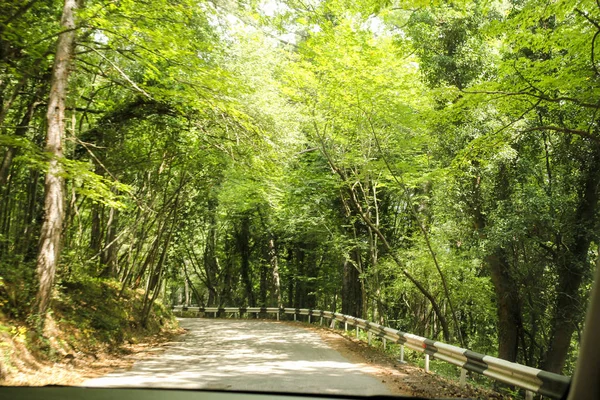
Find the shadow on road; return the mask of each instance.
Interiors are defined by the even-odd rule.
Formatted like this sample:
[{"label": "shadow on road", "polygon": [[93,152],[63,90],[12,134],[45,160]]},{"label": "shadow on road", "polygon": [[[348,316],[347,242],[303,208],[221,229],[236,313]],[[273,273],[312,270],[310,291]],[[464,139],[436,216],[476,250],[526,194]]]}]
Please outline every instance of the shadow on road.
[{"label": "shadow on road", "polygon": [[83,386],[194,388],[225,390],[276,391],[304,393],[326,393],[362,395],[389,394],[387,388],[375,378],[366,374],[372,370],[364,364],[354,364],[326,345],[317,334],[302,328],[274,322],[245,320],[181,319],[181,326],[189,330],[187,334],[168,344],[164,352],[152,358],[136,362],[130,371],[115,372],[105,376],[85,382]]}]

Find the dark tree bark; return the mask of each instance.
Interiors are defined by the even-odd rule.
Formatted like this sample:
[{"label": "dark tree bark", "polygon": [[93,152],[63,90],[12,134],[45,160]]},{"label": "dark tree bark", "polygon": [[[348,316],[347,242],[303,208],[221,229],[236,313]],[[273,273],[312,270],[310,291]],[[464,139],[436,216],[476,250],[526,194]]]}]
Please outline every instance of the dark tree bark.
[{"label": "dark tree bark", "polygon": [[259,296],[259,306],[263,307],[267,307],[268,280],[269,270],[270,269],[269,265],[265,263],[261,263],[260,268]]},{"label": "dark tree bark", "polygon": [[307,244],[306,255],[306,260],[305,258],[306,265],[305,269],[306,273],[306,283],[305,287],[306,293],[306,300],[304,306],[305,308],[314,309],[317,305],[317,286],[316,286],[319,267],[317,263],[317,244],[311,241],[311,242]]},{"label": "dark tree bark", "polygon": [[217,301],[218,303],[217,278],[219,271],[216,249],[217,249],[217,225],[216,214],[217,202],[211,198],[208,203],[208,221],[209,225],[203,257],[203,262],[206,278],[206,283],[208,294],[207,306],[209,307],[214,306]]},{"label": "dark tree bark", "polygon": [[228,305],[233,304],[233,298],[232,294],[234,290],[234,274],[233,257],[230,256],[235,252],[235,245],[234,240],[227,236],[224,247],[225,247],[225,254],[229,256],[225,260],[223,268],[222,277],[222,287],[220,291],[219,306]]},{"label": "dark tree bark", "polygon": [[294,251],[295,255],[293,259],[295,263],[294,283],[294,299],[293,303],[296,308],[316,308],[316,289],[315,284],[318,271],[316,260],[315,244],[309,242],[301,241],[296,243]]},{"label": "dark tree bark", "polygon": [[442,328],[444,340],[450,341],[450,330],[445,316],[439,304],[431,292],[406,269],[401,259],[397,256],[387,240],[386,236],[382,232],[365,212],[351,184],[345,171],[341,168],[337,166],[328,153],[325,143],[317,127],[315,126],[318,135],[321,142],[321,150],[333,171],[339,176],[346,187],[349,202],[352,208],[365,223],[380,239],[383,247],[390,255],[393,260],[401,269],[402,274],[429,300]]},{"label": "dark tree bark", "polygon": [[[183,267],[184,276],[185,280],[185,285],[191,289],[197,305],[201,306],[205,306],[203,299],[200,295],[198,291],[193,284],[190,278],[189,274],[187,270],[187,263],[183,260],[182,259],[181,263]],[[187,301],[186,299],[186,305],[190,305],[189,301],[189,297]],[[177,303],[180,304],[182,303]]]},{"label": "dark tree bark", "polygon": [[37,247],[35,241],[35,235],[42,223],[42,210],[40,206],[38,187],[41,175],[39,171],[35,170],[30,172],[30,178],[27,191],[27,206],[24,221],[25,226],[23,232],[22,240],[20,242],[18,252],[24,255],[24,262],[30,262],[36,259]]},{"label": "dark tree bark", "polygon": [[[100,203],[94,203],[91,207],[91,219],[90,242],[90,249],[93,255],[100,253],[102,246],[102,222],[101,211],[103,207]],[[95,173],[102,175],[102,172],[96,168]]]},{"label": "dark tree bark", "polygon": [[[31,98],[27,107],[19,124],[15,129],[15,136],[24,137],[27,132],[37,106],[38,106],[38,99],[45,94],[47,88],[47,84],[42,84]],[[14,147],[8,147],[5,153],[1,164],[0,165],[0,188],[4,186],[7,182],[14,157],[18,154],[18,148]]]},{"label": "dark tree bark", "polygon": [[305,251],[302,243],[298,243],[295,250],[295,254],[294,261],[296,262],[294,278],[295,283],[294,288],[294,297],[293,306],[296,308],[303,308],[306,296],[306,286],[304,278],[305,276]]},{"label": "dark tree bark", "polygon": [[[522,328],[522,311],[517,282],[511,272],[510,265],[505,250],[499,247],[494,247],[486,256],[485,261],[490,273],[497,304],[498,330],[498,357],[515,363],[518,355],[518,343]],[[482,200],[480,190],[480,176],[474,178],[472,202],[474,213],[475,230],[481,238],[486,238],[485,229],[488,224],[482,209]],[[501,165],[499,169],[495,193],[497,194],[495,201],[504,201],[509,199],[509,185],[506,166]]]},{"label": "dark tree bark", "polygon": [[592,240],[597,240],[597,219],[600,179],[600,145],[594,144],[589,159],[584,161],[583,168],[584,173],[578,203],[569,237],[563,237],[557,242],[558,266],[557,264],[558,281],[556,289],[557,294],[554,315],[552,321],[552,327],[550,343],[543,366],[545,370],[561,374],[571,343],[571,339],[585,311],[580,290],[584,278],[592,268],[589,253]]},{"label": "dark tree bark", "polygon": [[518,343],[522,328],[521,307],[517,284],[510,272],[510,266],[503,249],[495,249],[493,253],[487,256],[485,260],[487,265],[490,270],[491,278],[496,297],[498,322],[498,354],[500,358],[513,362],[517,362],[518,350]]},{"label": "dark tree bark", "polygon": [[165,239],[162,245],[162,250],[159,259],[150,274],[147,287],[145,293],[142,308],[142,313],[141,322],[142,326],[147,327],[147,326],[152,309],[152,307],[160,292],[161,286],[164,282],[163,278],[168,252],[172,237],[177,221],[177,211],[179,199],[178,195],[172,210],[172,220]]},{"label": "dark tree bark", "polygon": [[363,307],[362,299],[363,299],[360,279],[358,269],[353,263],[360,263],[360,252],[358,249],[354,249],[351,253],[351,260],[345,260],[343,267],[342,303],[342,313],[349,315],[355,316],[359,318],[363,317],[362,313]]},{"label": "dark tree bark", "polygon": [[106,231],[105,244],[101,254],[101,263],[104,267],[100,275],[101,277],[108,278],[115,278],[117,274],[118,250],[116,235],[118,223],[118,212],[115,208],[110,208]]},{"label": "dark tree bark", "polygon": [[[294,306],[294,289],[296,282],[293,274],[288,278],[287,285],[287,303],[289,307]],[[285,258],[288,271],[292,271],[294,263],[294,252],[292,247],[289,243],[286,247],[287,254]]]},{"label": "dark tree bark", "polygon": [[44,220],[41,229],[39,250],[37,260],[37,274],[39,282],[39,287],[36,299],[37,312],[42,316],[46,314],[54,281],[56,270],[60,255],[60,245],[64,212],[64,180],[61,175],[62,170],[59,159],[63,156],[63,145],[65,109],[65,103],[71,62],[73,57],[76,34],[74,30],[75,26],[75,12],[79,6],[77,0],[65,0],[61,21],[61,28],[65,30],[58,37],[57,49],[52,74],[47,116],[47,132],[45,149],[51,156],[45,182]]},{"label": "dark tree bark", "polygon": [[251,278],[250,263],[250,220],[248,216],[245,216],[241,218],[239,231],[236,232],[236,239],[237,249],[241,258],[241,275],[246,299],[249,306],[254,307],[256,304]]}]

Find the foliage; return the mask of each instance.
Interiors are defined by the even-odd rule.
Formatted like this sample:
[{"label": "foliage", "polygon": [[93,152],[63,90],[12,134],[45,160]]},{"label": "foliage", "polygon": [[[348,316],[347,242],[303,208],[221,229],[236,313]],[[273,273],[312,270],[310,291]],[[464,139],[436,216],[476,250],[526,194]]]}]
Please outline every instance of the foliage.
[{"label": "foliage", "polygon": [[171,315],[161,303],[154,303],[153,317],[146,330],[141,329],[140,323],[142,308],[143,291],[127,290],[119,297],[120,287],[119,282],[85,276],[78,279],[66,280],[58,284],[58,293],[55,299],[54,312],[54,317],[66,332],[72,332],[74,339],[69,345],[88,348],[105,343],[114,346],[126,341],[135,342],[141,337],[158,333],[163,325],[174,322]]},{"label": "foliage", "polygon": [[[133,326],[153,330],[168,314],[159,304],[183,303],[209,306],[278,305],[340,310],[435,339],[443,338],[473,350],[557,372],[570,373],[574,365],[586,301],[597,260],[600,171],[599,86],[597,43],[600,10],[594,1],[399,2],[327,0],[311,4],[295,1],[227,3],[153,0],[108,2],[87,1],[77,18],[77,43],[68,93],[61,165],[65,209],[61,255],[57,267],[53,310],[88,339],[115,343],[127,339]],[[50,75],[59,27],[60,1],[21,3],[8,0],[0,9],[0,64],[0,308],[5,317],[16,321],[35,320],[31,312],[38,283],[35,271],[44,200],[44,179],[51,156],[43,151]]]}]

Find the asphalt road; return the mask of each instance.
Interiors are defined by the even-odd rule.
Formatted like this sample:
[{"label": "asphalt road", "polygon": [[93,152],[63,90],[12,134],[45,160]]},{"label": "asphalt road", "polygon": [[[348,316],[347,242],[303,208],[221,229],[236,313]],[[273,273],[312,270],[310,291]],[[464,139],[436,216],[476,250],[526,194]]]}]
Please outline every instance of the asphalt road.
[{"label": "asphalt road", "polygon": [[116,372],[84,382],[82,386],[99,387],[154,387],[252,391],[370,395],[390,393],[384,384],[375,377],[368,374],[369,367],[362,364],[354,364],[323,342],[318,334],[298,326],[268,321],[201,319],[180,319],[181,326],[189,332],[170,343],[153,357],[136,362],[131,370]]}]

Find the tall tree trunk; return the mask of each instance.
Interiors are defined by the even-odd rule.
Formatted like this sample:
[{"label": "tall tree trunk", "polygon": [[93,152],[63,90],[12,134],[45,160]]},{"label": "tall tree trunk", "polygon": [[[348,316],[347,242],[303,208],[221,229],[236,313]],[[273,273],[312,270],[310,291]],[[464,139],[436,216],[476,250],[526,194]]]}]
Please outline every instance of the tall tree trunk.
[{"label": "tall tree trunk", "polygon": [[293,271],[294,259],[294,253],[291,242],[286,248],[287,252],[285,259],[286,261],[287,270],[290,271],[287,287],[287,304],[290,308],[294,306],[294,288],[296,283],[295,274]]},{"label": "tall tree trunk", "polygon": [[269,241],[269,261],[271,266],[272,272],[272,288],[271,292],[272,302],[276,301],[277,307],[282,307],[281,291],[281,287],[279,269],[278,264],[277,249],[275,245],[275,241],[272,237]]},{"label": "tall tree trunk", "polygon": [[[360,248],[356,245],[349,253],[350,258],[345,258],[343,265],[341,301],[342,299],[342,313],[360,318],[367,316],[363,312],[365,308],[364,298],[366,297],[363,295],[364,285],[360,277],[360,273],[362,270],[362,260]],[[352,222],[350,227],[346,230],[348,236],[352,236],[355,242],[358,243],[356,222]],[[345,210],[346,218],[353,220],[353,216],[350,207]]]},{"label": "tall tree trunk", "polygon": [[105,243],[100,257],[101,263],[104,267],[100,275],[101,277],[108,278],[115,278],[116,276],[118,257],[118,248],[116,236],[118,221],[118,211],[114,208],[111,207],[109,213],[108,222],[107,222]]},{"label": "tall tree trunk", "polygon": [[[191,289],[192,294],[196,301],[196,305],[200,306],[204,306],[204,302],[198,291],[193,284],[188,273],[187,268],[187,263],[186,261],[182,261],[183,268],[184,274],[185,282],[188,288]],[[186,295],[186,305],[190,305],[189,295]],[[180,304],[182,303],[177,303]]]},{"label": "tall tree trunk", "polygon": [[[152,311],[152,307],[160,292],[161,286],[164,282],[163,281],[165,266],[172,237],[177,221],[177,211],[179,196],[178,196],[174,204],[172,220],[166,237],[162,245],[162,250],[158,262],[150,273],[142,307],[142,315],[141,322],[142,326],[147,327],[148,320]],[[152,296],[149,295],[152,291]]]},{"label": "tall tree trunk", "polygon": [[360,318],[363,317],[362,313],[363,307],[362,300],[363,300],[361,284],[357,267],[353,263],[360,263],[360,252],[357,248],[350,252],[351,260],[348,259],[344,261],[343,268],[342,301],[342,313]]},{"label": "tall tree trunk", "polygon": [[305,305],[306,291],[306,287],[305,278],[306,274],[305,269],[306,264],[305,261],[305,254],[304,243],[300,242],[297,246],[294,259],[296,263],[294,278],[295,282],[294,289],[294,301],[293,303],[295,308],[301,308]]},{"label": "tall tree trunk", "polygon": [[184,305],[189,307],[190,303],[189,288],[188,279],[184,279]]},{"label": "tall tree trunk", "polygon": [[[0,237],[9,238],[10,236],[9,227],[10,229],[10,222],[15,208],[14,205],[14,196],[12,196],[13,186],[12,180],[10,180],[6,186],[3,191],[3,198],[1,203],[0,212]],[[0,254],[6,254],[11,246],[10,240],[2,240],[0,243]]]},{"label": "tall tree trunk", "polygon": [[400,268],[403,275],[429,300],[436,315],[442,327],[443,336],[445,341],[450,341],[450,330],[445,316],[437,301],[430,291],[420,282],[404,267],[404,263],[394,252],[382,231],[377,227],[365,212],[352,186],[349,182],[346,172],[335,164],[327,150],[324,139],[316,125],[314,126],[321,143],[321,150],[331,168],[341,179],[345,184],[351,206],[356,211],[359,216],[373,231],[381,240],[381,244],[390,255],[394,261]]},{"label": "tall tree trunk", "polygon": [[268,278],[269,272],[269,266],[265,263],[261,263],[260,268],[259,296],[259,305],[262,307],[267,307]]},{"label": "tall tree trunk", "polygon": [[[489,269],[497,304],[498,332],[498,357],[515,363],[518,355],[518,342],[522,327],[522,315],[521,303],[518,288],[518,284],[510,270],[510,264],[504,249],[496,246],[490,250],[485,259],[486,265]],[[482,199],[480,190],[481,180],[478,175],[473,181],[473,195],[472,195],[474,223],[475,232],[484,240],[486,236],[485,231],[488,222],[482,209]],[[496,202],[506,201],[510,198],[507,166],[500,164],[495,193],[497,193]]]},{"label": "tall tree trunk", "polygon": [[34,234],[38,231],[42,219],[40,203],[38,200],[38,185],[41,173],[36,170],[30,172],[30,175],[27,192],[27,206],[24,220],[24,228],[20,242],[18,252],[24,256],[24,262],[29,262],[35,260],[37,251],[37,247],[34,241]]},{"label": "tall tree trunk", "polygon": [[240,230],[237,234],[236,242],[237,244],[239,254],[241,258],[241,275],[244,286],[244,291],[248,306],[254,307],[256,305],[250,273],[250,220],[248,216],[244,216],[240,222]]},{"label": "tall tree trunk", "polygon": [[64,124],[65,110],[65,104],[71,61],[73,57],[76,33],[75,32],[75,12],[79,5],[76,0],[65,0],[61,21],[61,27],[64,31],[58,36],[57,49],[52,74],[47,114],[47,126],[48,126],[45,149],[52,157],[50,161],[45,181],[44,219],[41,230],[39,251],[37,259],[37,274],[39,282],[39,287],[36,299],[37,311],[43,318],[48,307],[60,253],[60,243],[64,210],[64,180],[61,176],[62,169],[60,163],[60,159],[63,155],[63,149],[62,145],[65,128]]},{"label": "tall tree trunk", "polygon": [[225,260],[223,268],[222,277],[223,275],[222,284],[222,288],[220,292],[219,301],[218,306],[231,305],[233,300],[232,294],[234,290],[234,282],[233,259],[231,256],[234,252],[235,248],[235,243],[230,237],[226,237],[224,246],[225,254],[228,255]]},{"label": "tall tree trunk", "polygon": [[493,253],[487,256],[485,259],[487,265],[490,270],[491,278],[496,296],[498,323],[498,354],[500,358],[513,362],[517,361],[518,349],[518,342],[522,327],[521,305],[518,293],[517,283],[512,276],[510,272],[510,265],[503,250],[499,249],[495,249]]},{"label": "tall tree trunk", "polygon": [[[29,102],[27,107],[19,124],[15,129],[15,136],[24,137],[29,129],[29,125],[31,121],[40,97],[44,95],[47,88],[47,84],[42,84],[36,91]],[[8,147],[6,151],[0,167],[0,188],[6,184],[14,158],[18,152],[18,148],[14,147]]]},{"label": "tall tree trunk", "polygon": [[102,246],[102,241],[101,212],[103,205],[99,203],[92,204],[91,217],[90,243],[90,248],[93,256],[99,254]]},{"label": "tall tree trunk", "polygon": [[[104,205],[99,202],[93,202],[91,205],[91,219],[90,242],[90,248],[94,256],[100,253],[102,248],[102,224],[104,216]],[[106,145],[104,142],[104,129],[96,129],[92,131],[95,133],[95,143],[100,149],[94,151],[95,157],[93,157],[94,169],[94,173],[99,176],[104,176],[105,171],[99,161],[98,157],[104,159],[105,150],[103,149]]]},{"label": "tall tree trunk", "polygon": [[580,293],[580,289],[585,275],[589,273],[591,266],[589,251],[592,240],[597,240],[597,218],[600,178],[600,145],[594,145],[592,154],[582,168],[585,172],[578,204],[570,232],[571,238],[563,237],[559,243],[557,272],[558,272],[557,296],[552,324],[551,340],[543,367],[550,372],[561,373],[567,357],[573,334],[585,311]]},{"label": "tall tree trunk", "polygon": [[[218,303],[218,292],[217,287],[219,271],[219,266],[217,258],[217,220],[216,216],[217,202],[215,199],[209,199],[208,206],[208,219],[209,225],[205,247],[204,249],[203,260],[202,260],[206,276],[206,284],[208,292],[207,306],[210,307]],[[191,252],[195,254],[193,247],[190,247]]]},{"label": "tall tree trunk", "polygon": [[316,243],[311,241],[307,245],[305,261],[306,264],[305,271],[306,276],[305,281],[306,298],[304,307],[311,309],[316,308],[317,302],[317,288],[316,286],[319,267],[317,261]]}]

